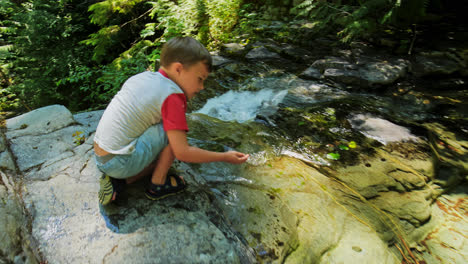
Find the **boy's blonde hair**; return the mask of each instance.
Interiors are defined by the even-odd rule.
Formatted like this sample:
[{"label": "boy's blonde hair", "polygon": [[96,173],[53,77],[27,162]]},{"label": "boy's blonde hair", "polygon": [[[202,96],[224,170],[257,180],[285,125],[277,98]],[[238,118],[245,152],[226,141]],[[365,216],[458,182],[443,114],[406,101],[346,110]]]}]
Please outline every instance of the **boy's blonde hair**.
[{"label": "boy's blonde hair", "polygon": [[203,62],[207,67],[208,71],[211,72],[212,68],[212,59],[210,54],[206,48],[202,44],[196,40],[190,37],[174,37],[164,44],[161,52],[160,61],[160,65],[164,67],[168,67],[171,63],[177,62],[181,63],[186,66],[189,67],[199,62]]}]

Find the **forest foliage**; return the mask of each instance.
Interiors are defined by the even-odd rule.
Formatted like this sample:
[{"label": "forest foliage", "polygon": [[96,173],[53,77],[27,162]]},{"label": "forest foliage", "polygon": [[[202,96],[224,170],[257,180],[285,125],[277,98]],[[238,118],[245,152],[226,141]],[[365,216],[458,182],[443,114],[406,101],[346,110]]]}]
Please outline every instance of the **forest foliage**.
[{"label": "forest foliage", "polygon": [[[210,49],[215,49],[224,43],[233,42],[246,43],[266,33],[284,41],[284,35],[288,36],[287,42],[301,37],[287,32],[289,28],[276,32],[266,32],[259,29],[277,18],[286,23],[295,20],[305,20],[312,24],[318,35],[333,33],[344,42],[365,38],[386,30],[407,30],[414,24],[424,20],[428,9],[442,8],[444,0],[335,0],[329,1],[315,0],[293,1],[267,0],[254,1],[244,0],[100,0],[1,0],[0,7],[0,112],[15,109],[29,110],[46,105],[60,103],[75,111],[102,108],[120,88],[121,84],[130,76],[144,70],[156,68],[161,45],[173,36],[187,35],[195,37]],[[276,18],[266,15],[276,5],[283,5]]]}]

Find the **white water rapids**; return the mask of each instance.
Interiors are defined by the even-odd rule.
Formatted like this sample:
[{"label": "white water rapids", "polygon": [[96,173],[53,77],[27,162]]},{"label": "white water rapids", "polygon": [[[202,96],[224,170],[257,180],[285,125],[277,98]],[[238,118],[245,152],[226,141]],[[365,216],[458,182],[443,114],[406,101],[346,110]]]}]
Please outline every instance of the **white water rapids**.
[{"label": "white water rapids", "polygon": [[254,119],[259,111],[264,108],[277,106],[287,93],[287,90],[277,91],[270,89],[264,89],[256,92],[246,91],[230,91],[220,96],[209,99],[205,105],[199,110],[195,112],[201,113],[226,121],[235,121],[242,123]]}]

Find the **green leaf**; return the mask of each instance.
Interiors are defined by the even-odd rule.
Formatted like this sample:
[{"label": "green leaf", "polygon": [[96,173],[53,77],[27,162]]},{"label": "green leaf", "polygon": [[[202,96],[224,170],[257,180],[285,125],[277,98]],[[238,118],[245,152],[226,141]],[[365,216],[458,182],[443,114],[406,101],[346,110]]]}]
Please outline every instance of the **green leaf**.
[{"label": "green leaf", "polygon": [[341,159],[340,158],[340,154],[338,153],[328,153],[327,156],[328,159],[337,160]]},{"label": "green leaf", "polygon": [[354,141],[350,141],[352,142],[349,142],[348,146],[351,148],[356,148],[357,146],[356,142]]},{"label": "green leaf", "polygon": [[344,145],[340,145],[339,148],[339,149],[344,150],[349,150],[349,148],[348,147]]}]

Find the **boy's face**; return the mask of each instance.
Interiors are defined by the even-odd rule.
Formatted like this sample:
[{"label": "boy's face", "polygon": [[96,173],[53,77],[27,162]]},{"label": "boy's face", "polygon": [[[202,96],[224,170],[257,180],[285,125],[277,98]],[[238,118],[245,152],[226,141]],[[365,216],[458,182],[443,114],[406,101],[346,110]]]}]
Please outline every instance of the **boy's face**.
[{"label": "boy's face", "polygon": [[175,81],[182,89],[185,93],[188,99],[192,98],[199,92],[204,89],[204,82],[207,78],[209,74],[207,67],[203,62],[199,62],[189,67],[182,66],[180,72],[177,77]]}]

